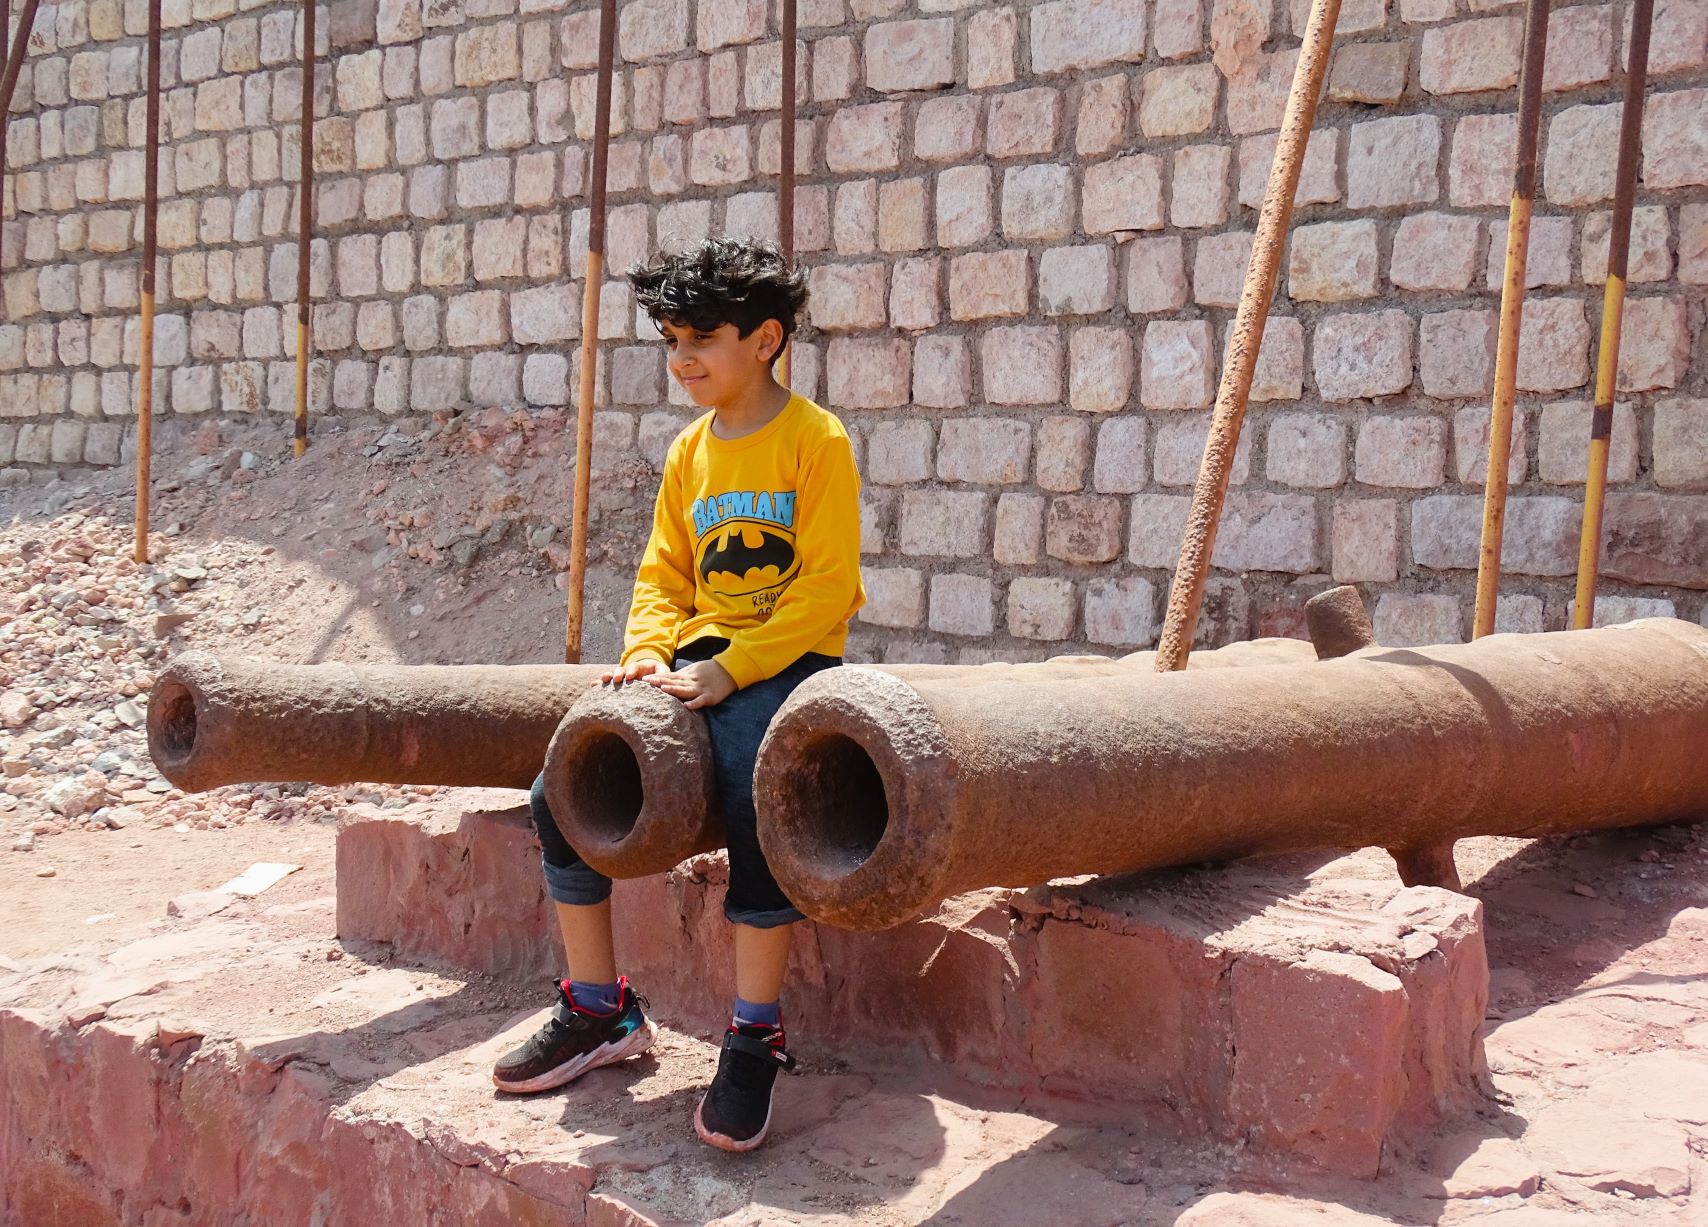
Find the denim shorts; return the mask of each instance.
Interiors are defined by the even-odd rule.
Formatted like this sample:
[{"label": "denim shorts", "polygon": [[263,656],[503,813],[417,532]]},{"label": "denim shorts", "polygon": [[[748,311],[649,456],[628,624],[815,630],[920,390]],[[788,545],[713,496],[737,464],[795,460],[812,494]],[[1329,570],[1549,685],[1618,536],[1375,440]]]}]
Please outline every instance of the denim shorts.
[{"label": "denim shorts", "polygon": [[[777,675],[736,691],[717,705],[698,710],[708,724],[718,792],[723,811],[729,858],[729,881],[723,909],[729,922],[768,929],[803,919],[803,914],[786,899],[771,873],[758,843],[752,780],[759,747],[774,715],[793,690],[814,673],[842,664],[840,658],[809,652]],[[531,808],[541,844],[544,875],[550,897],[557,903],[590,906],[609,898],[612,881],[586,864],[562,836],[545,801],[543,773],[531,789]],[[684,650],[692,654],[677,657],[673,667],[680,669],[721,649],[721,641],[700,639]]]}]

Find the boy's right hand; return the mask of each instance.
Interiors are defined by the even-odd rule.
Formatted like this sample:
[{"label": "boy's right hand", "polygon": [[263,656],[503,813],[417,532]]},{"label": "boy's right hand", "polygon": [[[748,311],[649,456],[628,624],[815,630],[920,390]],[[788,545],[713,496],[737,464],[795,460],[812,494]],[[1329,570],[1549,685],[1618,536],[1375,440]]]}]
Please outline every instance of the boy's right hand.
[{"label": "boy's right hand", "polygon": [[634,661],[625,666],[620,665],[602,672],[597,684],[613,684],[620,686],[625,683],[640,680],[652,674],[666,670],[666,664],[655,659],[643,658]]}]

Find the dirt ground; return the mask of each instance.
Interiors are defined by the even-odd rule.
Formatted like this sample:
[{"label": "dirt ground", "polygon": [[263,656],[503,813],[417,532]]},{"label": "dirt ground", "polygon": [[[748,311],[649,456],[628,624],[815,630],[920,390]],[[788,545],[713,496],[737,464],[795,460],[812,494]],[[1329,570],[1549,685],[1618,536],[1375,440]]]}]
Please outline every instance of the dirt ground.
[{"label": "dirt ground", "polygon": [[[229,438],[210,426],[182,436],[160,463],[150,564],[131,564],[128,473],[0,492],[0,982],[49,956],[101,955],[254,922],[272,974],[289,967],[291,998],[320,1000],[317,1026],[335,1032],[345,985],[392,971],[384,952],[340,947],[331,912],[334,828],[340,816],[408,809],[436,789],[243,786],[183,797],[149,764],[139,717],[156,670],[187,647],[303,661],[550,663],[560,658],[569,469],[538,418],[473,415],[323,435],[303,462],[290,462],[278,422]],[[1468,890],[1483,900],[1491,971],[1488,1042],[1493,1094],[1486,1118],[1393,1156],[1376,1183],[1256,1174],[1227,1154],[1166,1134],[1167,1122],[1058,1119],[1041,1106],[993,1103],[949,1080],[929,1087],[828,1068],[787,1085],[797,1104],[772,1157],[734,1169],[699,1152],[678,1116],[715,1058],[702,1039],[669,1031],[657,1055],[627,1076],[590,1082],[507,1119],[557,1127],[574,1111],[628,1141],[598,1186],[699,1222],[1005,1222],[1023,1206],[1033,1222],[1210,1224],[1479,1223],[1492,1227],[1631,1222],[1679,1227],[1708,1226],[1708,828],[1675,827],[1546,841],[1469,840],[1458,851]],[[607,457],[588,615],[588,660],[611,656],[646,513],[612,492],[651,481],[642,459]],[[458,1005],[433,1019],[468,1052],[486,1053],[494,1032],[538,1007],[538,987],[465,979],[446,969],[410,969],[408,993],[453,995]],[[210,915],[204,893],[261,860],[303,866],[258,898]],[[900,1159],[921,1129],[920,1103],[930,1102],[931,1172]],[[1323,872],[1391,873],[1385,859],[1367,852]],[[1010,1163],[1021,1150],[1041,1156],[1037,1168]]]}]

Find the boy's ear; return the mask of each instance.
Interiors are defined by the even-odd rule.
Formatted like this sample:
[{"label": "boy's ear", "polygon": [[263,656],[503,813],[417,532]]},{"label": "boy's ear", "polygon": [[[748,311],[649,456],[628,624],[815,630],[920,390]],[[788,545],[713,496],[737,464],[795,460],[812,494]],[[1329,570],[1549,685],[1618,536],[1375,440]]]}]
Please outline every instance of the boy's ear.
[{"label": "boy's ear", "polygon": [[758,327],[756,331],[759,341],[757,353],[761,360],[767,362],[774,361],[780,352],[783,341],[783,331],[781,323],[774,319],[766,319]]}]

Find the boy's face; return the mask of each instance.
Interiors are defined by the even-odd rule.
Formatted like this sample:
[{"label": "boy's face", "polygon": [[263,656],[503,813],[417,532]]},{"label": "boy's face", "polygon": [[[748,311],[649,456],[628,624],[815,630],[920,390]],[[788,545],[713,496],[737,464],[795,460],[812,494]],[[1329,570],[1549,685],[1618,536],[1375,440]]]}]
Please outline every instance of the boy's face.
[{"label": "boy's face", "polygon": [[669,353],[669,372],[682,385],[697,405],[714,408],[739,401],[757,381],[766,378],[782,338],[781,324],[774,320],[765,320],[744,339],[734,324],[726,323],[709,332],[665,321],[658,323]]}]

